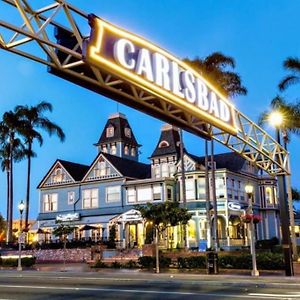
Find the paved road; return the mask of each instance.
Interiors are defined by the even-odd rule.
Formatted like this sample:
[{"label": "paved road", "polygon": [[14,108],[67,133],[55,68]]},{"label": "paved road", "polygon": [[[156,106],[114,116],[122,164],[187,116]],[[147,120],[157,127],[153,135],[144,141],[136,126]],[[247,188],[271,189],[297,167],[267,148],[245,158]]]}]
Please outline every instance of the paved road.
[{"label": "paved road", "polygon": [[218,299],[289,299],[300,299],[300,281],[282,278],[258,278],[260,279],[233,277],[226,277],[195,275],[148,274],[136,272],[111,272],[89,273],[65,272],[32,272],[0,271],[0,299],[12,299],[29,300],[41,299],[45,300],[50,299],[134,299],[203,299],[207,300]]}]

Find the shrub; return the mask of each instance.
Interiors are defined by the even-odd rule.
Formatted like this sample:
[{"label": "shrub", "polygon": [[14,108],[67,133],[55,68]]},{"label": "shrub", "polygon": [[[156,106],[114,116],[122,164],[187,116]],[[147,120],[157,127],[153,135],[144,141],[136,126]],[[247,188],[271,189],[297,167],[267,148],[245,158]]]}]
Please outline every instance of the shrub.
[{"label": "shrub", "polygon": [[[162,256],[159,259],[159,264],[160,268],[166,268],[170,267],[171,263],[171,258]],[[155,260],[155,257],[154,258]]]},{"label": "shrub", "polygon": [[149,269],[154,267],[155,265],[155,257],[149,256],[142,256],[138,258],[138,263],[141,267],[142,268],[147,268]]},{"label": "shrub", "polygon": [[234,266],[236,265],[236,256],[225,255],[223,256],[219,256],[219,267],[224,268],[230,269],[235,267]]},{"label": "shrub", "polygon": [[[138,263],[141,267],[142,268],[146,268],[151,269],[149,268],[154,268],[156,264],[156,258],[151,256],[143,256],[138,258]],[[159,264],[160,268],[167,268],[170,266],[171,262],[171,258],[166,257],[162,256],[159,259]]]},{"label": "shrub", "polygon": [[111,265],[112,269],[113,268],[119,269],[122,268],[122,264],[116,261],[114,261]]},{"label": "shrub", "polygon": [[[18,258],[9,258],[5,259],[2,259],[2,263],[1,265],[5,267],[17,267],[18,265]],[[30,267],[34,265],[36,260],[36,258],[34,257],[24,257],[21,259],[21,263],[22,267]]]},{"label": "shrub", "polygon": [[130,260],[124,264],[123,267],[129,269],[137,268],[138,266],[137,262],[133,261],[134,260]]},{"label": "shrub", "polygon": [[21,259],[21,263],[23,267],[30,267],[34,265],[36,261],[36,257],[25,257]]},{"label": "shrub", "polygon": [[95,268],[107,268],[108,267],[107,264],[106,264],[102,261],[101,260],[97,260],[95,264],[90,267]]},{"label": "shrub", "polygon": [[179,269],[180,268],[189,268],[187,269],[202,268],[200,269],[206,268],[206,257],[204,256],[193,256],[189,257],[179,257],[177,261]]},{"label": "shrub", "polygon": [[3,259],[2,262],[2,266],[7,267],[17,267],[18,263],[18,259],[13,258],[9,258],[7,259]]},{"label": "shrub", "polygon": [[276,253],[261,253],[257,255],[257,264],[259,269],[272,270],[281,270],[285,268],[285,264],[284,262],[283,255]]}]

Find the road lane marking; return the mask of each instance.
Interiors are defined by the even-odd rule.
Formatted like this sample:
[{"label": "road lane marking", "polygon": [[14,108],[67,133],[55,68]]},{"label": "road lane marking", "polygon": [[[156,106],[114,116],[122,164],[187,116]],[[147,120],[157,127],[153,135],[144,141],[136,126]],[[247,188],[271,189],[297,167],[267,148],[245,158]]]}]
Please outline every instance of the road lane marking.
[{"label": "road lane marking", "polygon": [[[45,278],[47,278],[56,280],[61,279],[70,279],[84,281],[93,281],[97,280],[102,281],[122,281],[126,282],[133,281],[161,282],[166,282],[166,280],[173,282],[180,281],[181,283],[182,278],[173,276],[173,278],[157,277],[136,278],[112,277],[90,277],[68,276],[49,276]],[[266,284],[270,286],[274,286],[275,287],[279,285],[285,285],[291,287],[299,287],[299,283],[283,282],[268,282],[248,280],[241,280],[240,284],[262,285],[264,286]],[[41,279],[46,277],[39,275],[20,274],[16,275],[5,274],[5,278],[37,278]],[[211,283],[221,285],[219,281],[207,280],[204,279],[202,282],[199,282],[200,277],[197,279],[192,279],[187,282],[192,283],[196,283],[205,285]],[[228,285],[228,286],[237,284],[233,280],[228,282],[224,282],[224,285]],[[4,276],[0,273],[0,278]],[[154,274],[149,274],[152,275]]]},{"label": "road lane marking", "polygon": [[[241,295],[231,294],[222,294],[210,293],[202,292],[204,293],[188,292],[179,292],[163,291],[149,290],[129,289],[125,289],[95,288],[65,287],[45,286],[41,286],[19,285],[0,285],[0,288],[9,288],[32,289],[55,290],[83,291],[87,291],[108,292],[118,292],[129,293],[152,294],[160,294],[183,295],[189,295],[198,296],[202,295],[222,298],[226,297],[235,298],[239,298],[257,299],[257,294],[252,295],[250,294]],[[290,295],[285,298],[273,296],[272,300],[278,300],[289,299]],[[260,297],[263,298],[269,299],[269,297]]]},{"label": "road lane marking", "polygon": [[290,291],[289,294],[275,294],[259,293],[249,293],[249,295],[254,296],[259,296],[271,298],[275,297],[279,297],[280,298],[281,296],[281,299],[289,299],[293,298],[300,299],[300,293],[296,293],[290,294]]}]

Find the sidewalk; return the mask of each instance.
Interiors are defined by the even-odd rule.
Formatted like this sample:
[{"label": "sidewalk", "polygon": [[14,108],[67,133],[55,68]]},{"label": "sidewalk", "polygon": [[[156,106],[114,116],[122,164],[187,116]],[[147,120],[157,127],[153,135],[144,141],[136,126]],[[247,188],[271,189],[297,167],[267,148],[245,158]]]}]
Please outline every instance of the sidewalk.
[{"label": "sidewalk", "polygon": [[[220,269],[219,274],[213,275],[208,275],[205,269],[190,270],[174,269],[162,269],[160,274],[179,275],[206,275],[210,277],[213,276],[217,277],[226,276],[251,277],[251,270],[227,269]],[[64,271],[69,272],[73,272],[94,273],[101,272],[105,271],[113,273],[122,273],[126,272],[131,273],[153,273],[153,270],[131,269],[109,269],[105,268],[103,269],[91,268],[88,264],[84,263],[66,263]],[[63,263],[52,263],[48,264],[36,264],[33,269],[37,271],[48,272],[58,272],[62,271],[64,266]],[[260,270],[260,277],[275,277],[292,278],[285,276],[285,271],[281,270]],[[294,264],[294,278],[298,279],[300,284],[300,262]]]}]

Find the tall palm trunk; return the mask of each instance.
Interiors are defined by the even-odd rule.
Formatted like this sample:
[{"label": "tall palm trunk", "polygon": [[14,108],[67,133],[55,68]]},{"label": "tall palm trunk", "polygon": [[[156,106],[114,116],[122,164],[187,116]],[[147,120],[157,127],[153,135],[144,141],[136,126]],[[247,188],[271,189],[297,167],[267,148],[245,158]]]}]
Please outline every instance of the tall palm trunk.
[{"label": "tall palm trunk", "polygon": [[25,218],[25,229],[28,229],[29,210],[30,194],[30,183],[31,165],[31,158],[32,144],[30,141],[28,144],[27,165],[27,182],[26,193]]},{"label": "tall palm trunk", "polygon": [[10,207],[9,201],[10,187],[9,189],[10,184],[9,186],[10,180],[10,173],[9,166],[10,165],[6,166],[6,171],[7,187],[7,205],[6,222],[6,242],[10,241],[9,240],[9,236],[8,235],[9,233],[8,228],[9,212],[9,205]]},{"label": "tall palm trunk", "polygon": [[13,147],[14,137],[13,133],[10,137],[10,155],[9,168],[10,172],[9,181],[9,186],[8,207],[8,242],[12,242],[12,233],[13,213]]}]

